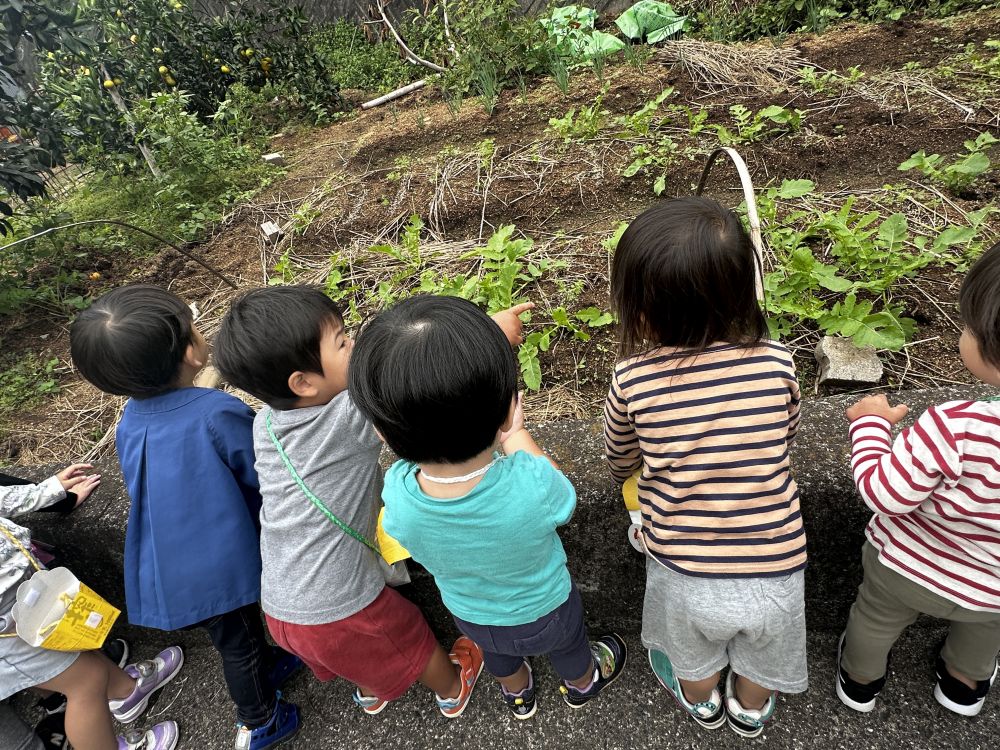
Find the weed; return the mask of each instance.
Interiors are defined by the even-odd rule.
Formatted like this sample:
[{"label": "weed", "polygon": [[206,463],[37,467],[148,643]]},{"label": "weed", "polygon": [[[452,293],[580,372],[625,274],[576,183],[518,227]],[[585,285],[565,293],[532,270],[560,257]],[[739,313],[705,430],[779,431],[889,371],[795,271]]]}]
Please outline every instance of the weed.
[{"label": "weed", "polygon": [[897,167],[901,172],[916,169],[924,176],[933,182],[940,184],[956,195],[960,194],[970,186],[978,176],[990,169],[991,163],[987,152],[1000,141],[988,132],[982,132],[973,140],[967,140],[964,144],[965,152],[956,156],[950,162],[938,154],[927,155],[923,149],[915,153]]},{"label": "weed", "polygon": [[562,118],[550,118],[547,130],[559,137],[566,143],[574,141],[585,141],[595,138],[605,126],[610,112],[602,107],[604,92],[602,91],[591,105],[581,106],[578,111],[574,106]]},{"label": "weed", "polygon": [[59,363],[58,359],[46,357],[31,353],[17,359],[7,357],[0,367],[0,415],[6,416],[35,405],[46,396],[58,392],[59,388],[56,377],[56,369]]},{"label": "weed", "polygon": [[733,129],[720,124],[712,125],[721,144],[727,146],[733,146],[757,142],[773,135],[798,131],[806,114],[798,109],[791,110],[777,105],[769,106],[755,113],[744,106],[737,104],[728,108],[733,122]]}]

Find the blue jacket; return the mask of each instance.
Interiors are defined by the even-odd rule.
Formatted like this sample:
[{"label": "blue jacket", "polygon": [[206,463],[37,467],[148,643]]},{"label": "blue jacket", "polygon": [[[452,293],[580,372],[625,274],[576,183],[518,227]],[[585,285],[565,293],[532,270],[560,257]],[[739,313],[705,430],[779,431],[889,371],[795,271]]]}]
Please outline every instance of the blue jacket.
[{"label": "blue jacket", "polygon": [[261,500],[254,460],[252,429],[254,412],[241,401],[216,389],[180,388],[152,398],[128,401],[116,433],[116,446],[131,505],[125,543],[125,583],[128,618],[134,624],[168,630],[185,627],[260,600],[261,563],[259,548],[259,516]]}]

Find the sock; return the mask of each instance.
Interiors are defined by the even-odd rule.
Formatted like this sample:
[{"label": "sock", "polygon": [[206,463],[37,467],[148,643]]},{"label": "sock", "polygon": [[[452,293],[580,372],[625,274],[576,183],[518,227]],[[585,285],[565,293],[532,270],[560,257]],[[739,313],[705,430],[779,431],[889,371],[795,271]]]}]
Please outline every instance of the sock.
[{"label": "sock", "polygon": [[566,682],[567,687],[579,693],[586,693],[590,691],[600,676],[599,669],[595,662],[594,670],[588,683],[585,687],[580,688],[573,685],[567,681]]},{"label": "sock", "polygon": [[525,688],[517,692],[509,692],[501,683],[501,689],[504,694],[511,697],[519,697],[524,695],[525,693],[533,688],[533,675],[529,669],[529,679]]}]

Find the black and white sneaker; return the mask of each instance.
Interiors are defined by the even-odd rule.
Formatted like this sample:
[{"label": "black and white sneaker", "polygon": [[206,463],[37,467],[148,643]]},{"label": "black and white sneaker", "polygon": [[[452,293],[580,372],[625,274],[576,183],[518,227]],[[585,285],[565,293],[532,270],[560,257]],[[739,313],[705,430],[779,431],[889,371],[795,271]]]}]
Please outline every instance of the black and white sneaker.
[{"label": "black and white sneaker", "polygon": [[848,677],[841,667],[841,660],[846,633],[841,635],[838,643],[837,658],[837,675],[836,694],[843,704],[854,710],[865,713],[870,712],[874,709],[877,697],[885,685],[886,677],[884,676],[868,684],[861,684]]},{"label": "black and white sneaker", "polygon": [[528,683],[526,687],[517,693],[509,693],[500,685],[501,695],[516,720],[525,720],[531,718],[536,712],[537,706],[532,668],[526,659],[525,664],[528,669]]},{"label": "black and white sneaker", "polygon": [[565,682],[559,688],[567,705],[573,709],[580,709],[616,680],[622,672],[627,661],[627,645],[617,633],[608,633],[591,642],[591,648],[595,661],[595,668],[593,682],[587,690],[582,691]]},{"label": "black and white sneaker", "polygon": [[972,717],[978,715],[982,708],[986,697],[998,673],[996,664],[992,676],[987,680],[978,681],[976,689],[971,688],[957,679],[949,673],[940,654],[936,661],[937,683],[934,690],[934,696],[938,703],[951,711],[964,716]]},{"label": "black and white sneaker", "polygon": [[129,663],[130,649],[128,643],[123,639],[118,638],[107,642],[102,646],[101,650],[110,660],[118,665],[118,667],[123,669]]}]

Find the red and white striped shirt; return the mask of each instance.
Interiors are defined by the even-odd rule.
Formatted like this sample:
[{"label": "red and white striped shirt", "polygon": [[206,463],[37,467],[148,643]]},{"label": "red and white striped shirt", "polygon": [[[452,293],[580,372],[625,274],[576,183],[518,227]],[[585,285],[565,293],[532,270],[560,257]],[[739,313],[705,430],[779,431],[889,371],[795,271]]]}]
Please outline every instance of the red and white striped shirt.
[{"label": "red and white striped shirt", "polygon": [[890,424],[882,417],[868,416],[855,420],[850,427],[854,479],[866,504],[875,512],[865,534],[879,552],[879,561],[902,575],[968,610],[1000,612],[1000,402],[958,401],[930,408],[892,442]]}]

